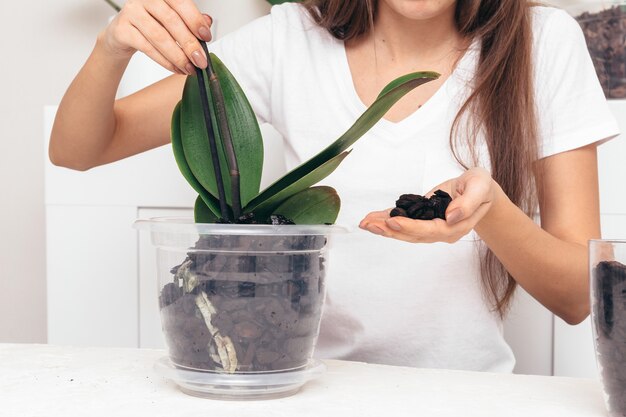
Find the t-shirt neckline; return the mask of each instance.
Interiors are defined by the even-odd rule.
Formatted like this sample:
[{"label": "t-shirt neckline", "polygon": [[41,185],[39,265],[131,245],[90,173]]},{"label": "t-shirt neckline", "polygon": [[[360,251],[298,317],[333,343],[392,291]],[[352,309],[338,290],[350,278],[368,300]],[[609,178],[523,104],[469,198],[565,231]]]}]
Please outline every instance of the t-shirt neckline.
[{"label": "t-shirt neckline", "polygon": [[[430,115],[442,108],[436,104],[445,99],[446,95],[450,94],[457,80],[459,71],[467,68],[467,62],[472,51],[478,47],[476,40],[474,40],[463,54],[450,75],[431,97],[418,109],[403,119],[397,122],[391,121],[383,117],[378,123],[378,126],[390,131],[397,131],[401,130],[405,131],[409,128],[415,128],[432,119]],[[357,93],[348,60],[347,53],[344,41],[337,40],[335,49],[340,66],[338,71],[333,71],[336,75],[338,83],[343,90],[345,96],[356,115],[361,114],[368,108]]]}]

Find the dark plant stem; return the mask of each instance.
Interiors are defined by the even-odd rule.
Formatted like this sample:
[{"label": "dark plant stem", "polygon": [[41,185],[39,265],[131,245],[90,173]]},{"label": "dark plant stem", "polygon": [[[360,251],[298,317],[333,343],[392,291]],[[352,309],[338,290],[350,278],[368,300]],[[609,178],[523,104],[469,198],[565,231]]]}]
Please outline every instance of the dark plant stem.
[{"label": "dark plant stem", "polygon": [[111,0],[106,0],[104,1],[116,10],[116,12],[120,12],[121,11],[121,7],[118,4]]},{"label": "dark plant stem", "polygon": [[242,214],[240,191],[240,174],[226,113],[224,96],[218,79],[212,65],[209,52],[205,42],[200,42],[207,57],[208,64],[207,69],[207,73],[209,80],[209,86],[215,106],[219,132],[227,159],[231,184],[231,204],[233,212],[233,216],[235,220],[239,219]]},{"label": "dark plant stem", "polygon": [[197,77],[199,85],[200,95],[208,138],[218,191],[218,196],[220,205],[220,209],[222,217],[226,221],[230,220],[223,180],[221,171],[214,130],[210,112],[208,98],[204,78],[203,70],[199,68],[196,68]]}]

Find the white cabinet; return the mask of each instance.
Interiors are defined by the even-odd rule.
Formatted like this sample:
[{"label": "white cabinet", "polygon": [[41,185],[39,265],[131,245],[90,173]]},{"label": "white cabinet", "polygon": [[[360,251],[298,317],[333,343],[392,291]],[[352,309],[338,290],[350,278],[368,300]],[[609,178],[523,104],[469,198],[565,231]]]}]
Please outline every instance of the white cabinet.
[{"label": "white cabinet", "polygon": [[137,313],[137,302],[138,290],[136,282],[137,259],[136,254],[137,241],[135,232],[129,227],[136,215],[134,207],[120,206],[71,206],[49,205],[46,210],[47,236],[47,279],[48,343],[58,344],[110,346],[135,346],[137,341],[138,322]]}]

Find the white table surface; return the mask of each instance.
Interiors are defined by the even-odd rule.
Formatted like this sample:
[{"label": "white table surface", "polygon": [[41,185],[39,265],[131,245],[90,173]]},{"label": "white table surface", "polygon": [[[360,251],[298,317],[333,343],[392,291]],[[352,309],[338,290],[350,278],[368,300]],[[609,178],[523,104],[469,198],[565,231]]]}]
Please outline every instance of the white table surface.
[{"label": "white table surface", "polygon": [[512,416],[547,417],[606,416],[599,382],[592,379],[509,375],[385,366],[343,361],[325,361],[329,369],[322,377],[308,383],[294,396],[275,400],[234,402],[196,398],[181,393],[174,384],[157,375],[153,369],[154,362],[166,353],[160,350],[64,347],[45,345],[0,344],[0,417],[60,416],[67,417],[134,416],[165,416],[169,417],[216,416],[254,417],[283,416],[295,417],[306,416],[453,416],[508,417]]}]

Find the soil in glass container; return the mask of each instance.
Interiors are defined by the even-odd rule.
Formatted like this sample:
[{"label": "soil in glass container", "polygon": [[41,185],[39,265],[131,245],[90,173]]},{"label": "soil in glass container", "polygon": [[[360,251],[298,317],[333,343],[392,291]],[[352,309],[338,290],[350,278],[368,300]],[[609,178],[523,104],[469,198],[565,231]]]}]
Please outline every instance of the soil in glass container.
[{"label": "soil in glass container", "polygon": [[601,370],[601,377],[609,409],[615,416],[626,416],[626,266],[616,261],[602,261],[593,269],[593,292],[592,306],[595,319],[596,345],[598,364]]},{"label": "soil in glass container", "polygon": [[322,248],[327,244],[324,236],[252,236],[202,236],[184,262],[172,270],[173,281],[162,288],[160,296],[162,323],[172,362],[179,367],[218,372],[267,372],[301,368],[308,364],[318,333],[324,293],[325,268]]}]

